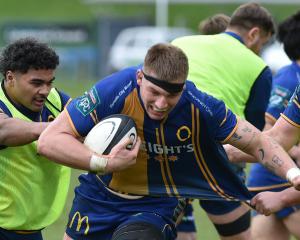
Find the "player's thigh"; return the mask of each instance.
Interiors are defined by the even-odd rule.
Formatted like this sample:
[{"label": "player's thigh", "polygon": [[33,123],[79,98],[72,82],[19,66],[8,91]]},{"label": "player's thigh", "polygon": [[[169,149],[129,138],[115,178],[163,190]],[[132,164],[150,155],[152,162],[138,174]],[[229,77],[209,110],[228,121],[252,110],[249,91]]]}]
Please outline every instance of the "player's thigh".
[{"label": "player's thigh", "polygon": [[281,220],[279,219],[274,215],[266,216],[259,214],[252,217],[251,226],[251,230],[252,238],[256,240],[287,240],[289,239],[289,235],[288,231]]},{"label": "player's thigh", "polygon": [[[208,206],[208,201],[205,206],[204,206],[202,202],[201,203],[202,208],[203,208],[212,222],[216,224],[224,224],[232,222],[236,220],[242,216],[250,211],[249,207],[245,205],[238,202],[217,201],[211,201],[211,202]],[[219,209],[221,210],[216,210]]]},{"label": "player's thigh", "polygon": [[300,210],[299,210],[295,212],[282,219],[283,222],[286,227],[290,233],[298,239],[300,239],[300,229],[299,225],[300,221]]},{"label": "player's thigh", "polygon": [[226,240],[247,240],[251,239],[250,224],[251,217],[249,207],[239,202],[217,201],[201,201],[201,206],[206,212],[209,218],[213,223],[221,239]]}]

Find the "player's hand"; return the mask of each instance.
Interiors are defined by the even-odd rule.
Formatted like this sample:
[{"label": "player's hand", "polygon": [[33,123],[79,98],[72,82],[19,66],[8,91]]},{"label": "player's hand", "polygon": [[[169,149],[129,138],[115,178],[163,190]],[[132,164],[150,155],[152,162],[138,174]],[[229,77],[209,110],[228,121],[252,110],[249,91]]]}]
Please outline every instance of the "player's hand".
[{"label": "player's hand", "polygon": [[296,190],[300,191],[300,176],[296,176],[298,177],[294,177],[291,182],[294,187]]},{"label": "player's hand", "polygon": [[135,164],[139,149],[141,144],[141,140],[138,136],[136,143],[132,147],[130,150],[126,147],[130,144],[132,144],[132,140],[129,138],[127,138],[122,141],[112,148],[111,153],[107,156],[109,157],[108,162],[106,168],[105,167],[106,172],[111,172],[120,171],[129,167]]},{"label": "player's hand", "polygon": [[284,202],[280,196],[281,192],[271,192],[265,191],[267,192],[263,192],[259,193],[252,198],[250,204],[255,207],[256,211],[263,215],[268,216],[273,213],[278,211],[285,207],[284,204]]}]

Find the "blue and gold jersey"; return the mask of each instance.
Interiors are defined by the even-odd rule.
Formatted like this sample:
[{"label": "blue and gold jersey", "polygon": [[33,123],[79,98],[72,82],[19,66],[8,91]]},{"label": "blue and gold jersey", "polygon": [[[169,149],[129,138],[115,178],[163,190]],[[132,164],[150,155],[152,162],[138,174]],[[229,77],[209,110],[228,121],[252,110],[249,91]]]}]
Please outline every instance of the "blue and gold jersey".
[{"label": "blue and gold jersey", "polygon": [[276,121],[287,106],[289,101],[297,86],[300,82],[300,67],[295,61],[293,63],[280,69],[278,73],[274,77],[271,95],[268,106],[266,116]]},{"label": "blue and gold jersey", "polygon": [[284,113],[280,115],[293,125],[299,128],[300,126],[300,89],[300,85],[298,85],[294,93],[289,102],[288,106],[284,112]]},{"label": "blue and gold jersey", "polygon": [[108,175],[99,177],[107,186],[115,191],[137,195],[170,196],[210,199],[224,199],[232,200],[239,199],[243,200],[250,199],[251,195],[240,179],[230,168],[222,143],[232,136],[237,126],[237,120],[235,115],[225,107],[224,103],[196,89],[193,83],[189,81],[186,82],[186,87],[178,103],[175,107],[163,121],[151,120],[145,110],[139,92],[139,87],[136,81],[136,74],[137,68],[132,67],[112,75],[100,81],[84,95],[72,101],[66,108],[76,135],[85,136],[98,121],[110,115],[120,113],[131,116],[136,122],[138,129],[138,134],[142,140],[142,145],[135,165],[125,170]]}]

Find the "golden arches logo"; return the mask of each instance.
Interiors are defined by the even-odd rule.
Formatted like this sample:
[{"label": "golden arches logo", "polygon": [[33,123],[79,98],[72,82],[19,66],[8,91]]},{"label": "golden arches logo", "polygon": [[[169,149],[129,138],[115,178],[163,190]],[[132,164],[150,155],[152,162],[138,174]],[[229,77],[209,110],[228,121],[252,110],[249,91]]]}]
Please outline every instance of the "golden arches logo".
[{"label": "golden arches logo", "polygon": [[80,231],[81,227],[83,221],[85,220],[86,224],[86,227],[84,233],[86,236],[88,233],[89,229],[88,216],[81,217],[80,211],[79,213],[78,211],[73,215],[70,225],[69,223],[69,228],[71,228],[73,224],[76,217],[77,216],[78,216],[78,220],[76,230],[77,232]]},{"label": "golden arches logo", "polygon": [[177,131],[176,135],[178,139],[178,140],[183,141],[185,141],[190,138],[191,134],[191,130],[186,126],[181,126],[183,127],[180,127]]}]

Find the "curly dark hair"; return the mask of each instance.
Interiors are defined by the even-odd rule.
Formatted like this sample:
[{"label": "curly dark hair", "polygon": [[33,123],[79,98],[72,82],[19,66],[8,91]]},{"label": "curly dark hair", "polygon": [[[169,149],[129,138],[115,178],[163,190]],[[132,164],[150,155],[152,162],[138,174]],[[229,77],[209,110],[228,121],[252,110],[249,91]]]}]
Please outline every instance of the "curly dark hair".
[{"label": "curly dark hair", "polygon": [[278,31],[277,40],[278,38],[279,42],[283,43],[284,49],[289,58],[294,61],[300,59],[300,11],[298,11],[298,12],[288,18],[279,24]]},{"label": "curly dark hair", "polygon": [[16,41],[10,44],[3,49],[0,58],[0,70],[4,77],[5,77],[8,70],[15,72],[26,73],[29,69],[33,69],[37,70],[42,69],[56,69],[59,63],[59,58],[55,51],[46,44],[40,42],[35,39],[31,38],[24,38]]}]

